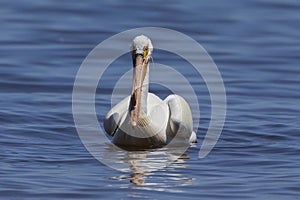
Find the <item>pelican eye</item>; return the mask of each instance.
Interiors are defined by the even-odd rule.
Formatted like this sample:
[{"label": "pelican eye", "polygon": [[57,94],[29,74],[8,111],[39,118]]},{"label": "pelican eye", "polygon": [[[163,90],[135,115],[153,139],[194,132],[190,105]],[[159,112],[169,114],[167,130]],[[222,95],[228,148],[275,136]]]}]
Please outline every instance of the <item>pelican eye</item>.
[{"label": "pelican eye", "polygon": [[144,50],[144,55],[143,53],[144,59],[147,57],[148,53],[148,47],[145,47]]}]

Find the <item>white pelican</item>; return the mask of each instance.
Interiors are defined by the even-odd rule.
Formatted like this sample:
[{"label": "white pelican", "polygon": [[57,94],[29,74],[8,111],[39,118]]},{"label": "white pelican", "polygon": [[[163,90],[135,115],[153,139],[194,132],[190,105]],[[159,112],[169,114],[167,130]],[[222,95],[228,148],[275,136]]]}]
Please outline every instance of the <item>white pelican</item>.
[{"label": "white pelican", "polygon": [[131,95],[127,97],[117,104],[108,112],[104,121],[104,127],[106,132],[113,137],[112,139],[113,143],[119,146],[129,148],[156,148],[161,147],[169,143],[174,138],[180,143],[188,143],[197,142],[197,138],[195,132],[193,132],[193,123],[191,111],[189,105],[181,96],[175,95],[169,95],[165,100],[161,100],[159,97],[152,93],[148,93],[149,77],[149,61],[152,56],[153,47],[150,39],[143,35],[141,35],[134,38],[132,45],[133,77],[133,85]]}]

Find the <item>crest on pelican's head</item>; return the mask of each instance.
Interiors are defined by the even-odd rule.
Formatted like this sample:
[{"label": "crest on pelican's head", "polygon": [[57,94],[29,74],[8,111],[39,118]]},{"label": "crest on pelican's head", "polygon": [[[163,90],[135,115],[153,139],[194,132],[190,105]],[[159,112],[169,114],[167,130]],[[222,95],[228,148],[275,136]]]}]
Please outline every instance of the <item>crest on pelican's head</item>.
[{"label": "crest on pelican's head", "polygon": [[141,54],[145,57],[150,57],[152,55],[153,47],[151,40],[146,36],[145,35],[141,35],[136,37],[135,37],[132,44],[132,50],[134,54]]}]

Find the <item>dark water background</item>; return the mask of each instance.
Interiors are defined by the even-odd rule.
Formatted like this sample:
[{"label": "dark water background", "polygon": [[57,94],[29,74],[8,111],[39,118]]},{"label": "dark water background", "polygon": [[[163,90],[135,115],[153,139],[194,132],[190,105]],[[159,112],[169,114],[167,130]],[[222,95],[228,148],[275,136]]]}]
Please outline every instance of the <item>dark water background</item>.
[{"label": "dark water background", "polygon": [[[189,199],[297,199],[300,194],[300,145],[300,101],[300,70],[299,66],[300,44],[300,1],[294,0],[210,1],[75,1],[33,0],[21,1],[0,1],[0,100],[0,199],[97,199],[110,197],[120,199]],[[204,94],[201,109],[200,127],[197,132],[200,144],[189,149],[181,159],[165,168],[146,174],[141,178],[144,182],[144,186],[138,186],[130,182],[133,173],[122,173],[109,168],[94,159],[85,149],[78,136],[73,122],[71,102],[73,84],[77,70],[85,57],[97,44],[115,34],[128,29],[145,26],[154,26],[170,28],[188,35],[201,43],[215,61],[223,77],[227,93],[228,107],[225,126],[219,141],[209,156],[204,159],[197,159],[200,145],[208,127],[210,110],[208,98]],[[108,111],[110,102],[108,98],[113,84],[107,83],[107,90],[97,92],[97,104],[105,105]],[[163,54],[155,54],[154,58],[162,63],[167,62]],[[153,86],[152,91],[164,96],[166,92],[161,88]],[[125,55],[120,61],[125,66],[131,61]],[[176,65],[176,60],[169,59],[168,65]],[[103,118],[104,113],[99,112],[99,119]]]}]

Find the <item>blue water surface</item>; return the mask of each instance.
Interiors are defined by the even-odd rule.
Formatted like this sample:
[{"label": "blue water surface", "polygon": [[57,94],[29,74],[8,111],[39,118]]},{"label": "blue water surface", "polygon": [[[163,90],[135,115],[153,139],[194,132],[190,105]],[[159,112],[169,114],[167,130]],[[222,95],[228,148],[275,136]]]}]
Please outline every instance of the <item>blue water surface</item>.
[{"label": "blue water surface", "polygon": [[[292,0],[284,0],[218,1],[214,0],[192,1],[95,1],[21,0],[0,2],[0,56],[0,199],[99,199],[103,198],[124,199],[296,199],[300,196],[300,145],[300,90],[300,60],[300,34],[298,26],[300,22],[300,1]],[[185,72],[195,84],[198,80],[201,116],[193,116],[195,120],[200,120],[198,132],[199,143],[191,148],[179,159],[166,167],[156,171],[142,172],[135,168],[127,172],[122,172],[111,169],[95,159],[85,148],[76,131],[72,114],[72,90],[76,74],[83,60],[94,47],[107,38],[122,31],[145,26],[165,27],[179,31],[193,38],[203,46],[215,61],[223,78],[227,94],[227,112],[225,125],[221,137],[213,151],[205,159],[198,159],[198,153],[210,121],[210,99],[204,82],[186,68]],[[131,69],[130,54],[121,57],[114,65],[120,65],[122,70],[108,72],[102,89],[97,90],[96,107],[105,107],[104,111],[97,112],[100,122],[110,107],[110,97],[115,81],[122,71]],[[179,59],[167,53],[157,51],[153,56],[157,62],[179,67]],[[152,85],[151,91],[165,97],[171,92],[159,85]]]}]

